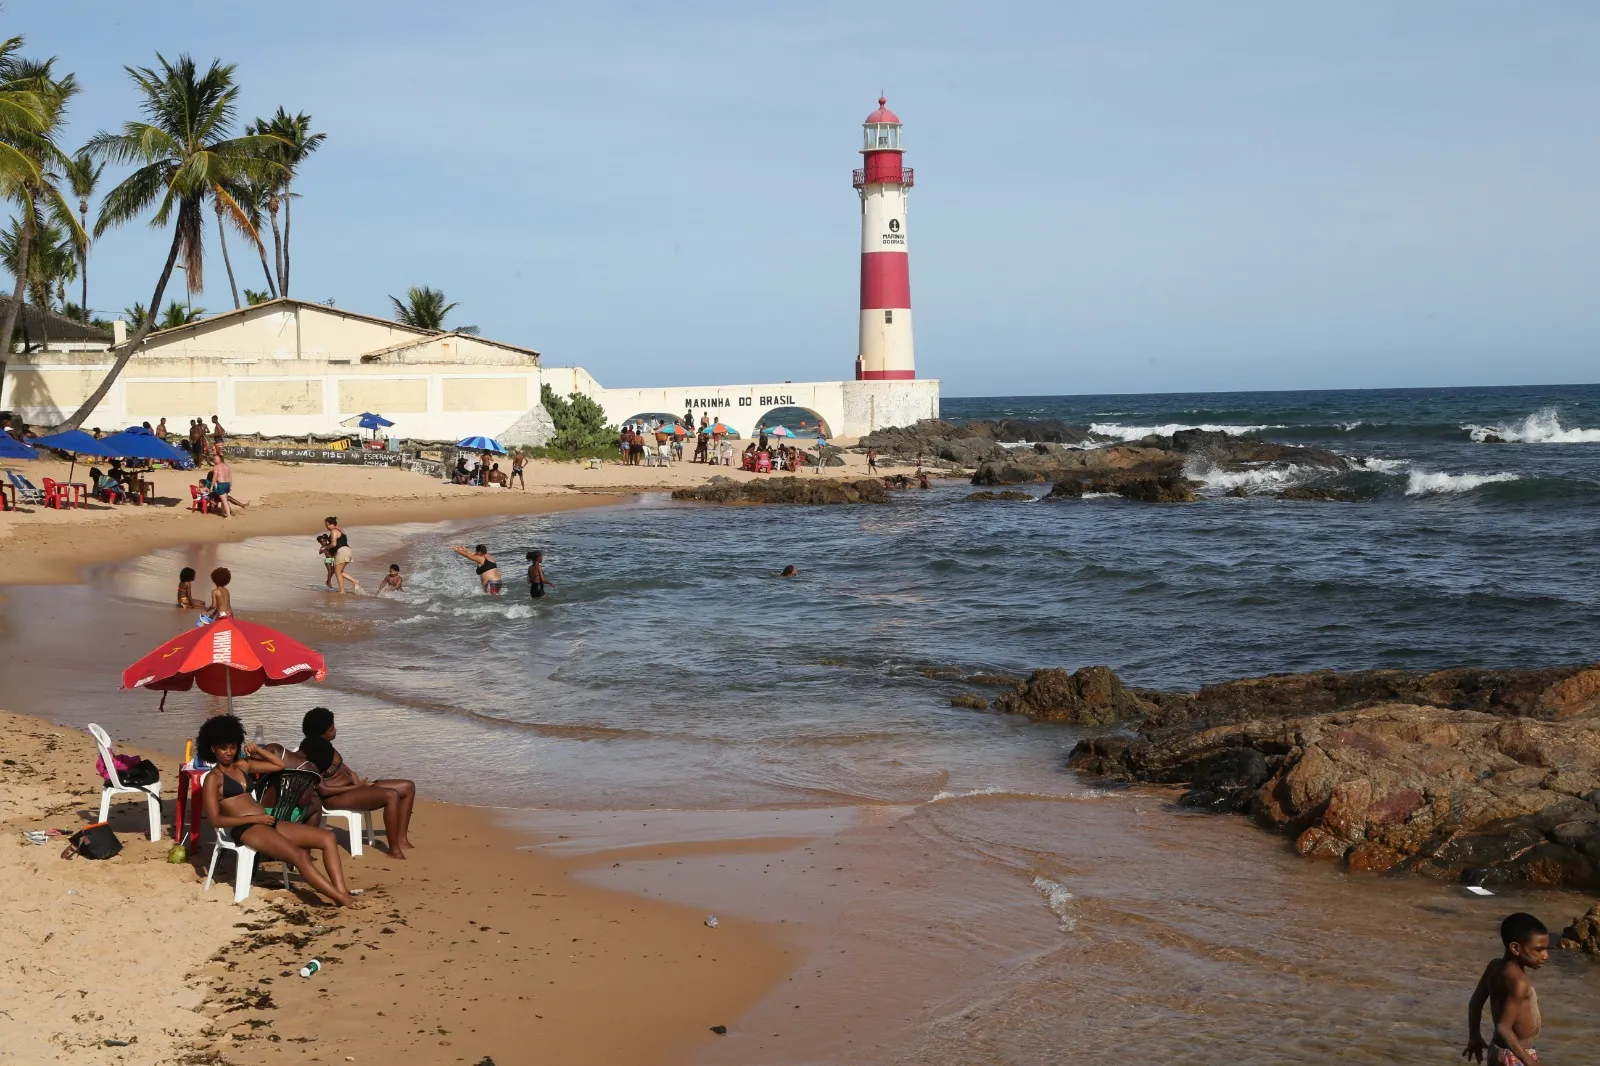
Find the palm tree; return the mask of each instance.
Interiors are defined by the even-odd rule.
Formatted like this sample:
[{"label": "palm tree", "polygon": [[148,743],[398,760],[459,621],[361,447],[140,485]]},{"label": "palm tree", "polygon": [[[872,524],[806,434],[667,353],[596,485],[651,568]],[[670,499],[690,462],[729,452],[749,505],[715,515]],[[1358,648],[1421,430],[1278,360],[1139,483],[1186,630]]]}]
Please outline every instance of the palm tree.
[{"label": "palm tree", "polygon": [[136,331],[143,328],[150,316],[149,312],[143,303],[135,302],[132,306],[123,309],[122,315]]},{"label": "palm tree", "polygon": [[87,292],[88,278],[87,262],[88,254],[88,207],[98,185],[105,164],[94,160],[86,151],[81,151],[63,168],[72,194],[78,198],[79,219],[84,238],[79,251],[81,282],[81,310],[84,323],[89,323],[89,308]]},{"label": "palm tree", "polygon": [[66,157],[52,140],[64,117],[66,106],[78,89],[73,75],[56,78],[53,71],[54,59],[36,62],[18,55],[24,39],[17,37],[0,42],[0,196],[17,204],[21,224],[17,236],[13,295],[0,322],[0,387],[3,382],[17,319],[28,284],[34,235],[41,223],[41,209],[78,239],[82,232],[57,184]]},{"label": "palm tree", "polygon": [[258,291],[245,288],[244,294],[247,305],[254,306],[264,303],[273,298],[270,292],[266,291]]},{"label": "palm tree", "polygon": [[[283,141],[285,147],[273,151],[273,159],[283,166],[268,201],[274,234],[277,271],[277,291],[284,296],[289,296],[290,274],[291,202],[297,195],[292,192],[292,184],[300,164],[320,147],[326,138],[324,133],[310,133],[311,116],[301,112],[291,117],[281,105],[271,119],[258,119],[253,125],[254,132],[273,135]],[[277,224],[277,209],[280,202],[283,210],[283,226],[280,243]]]},{"label": "palm tree", "polygon": [[[203,213],[207,198],[222,198],[225,211],[243,213],[227,189],[238,179],[273,176],[278,168],[265,154],[281,143],[273,136],[229,137],[236,115],[238,88],[233,77],[235,66],[214,60],[203,74],[187,54],[171,63],[157,53],[158,68],[125,68],[143,97],[139,106],[146,120],[127,122],[119,133],[101,132],[91,139],[87,148],[96,159],[139,165],[135,171],[107,193],[101,205],[94,235],[135,219],[155,204],[152,225],[173,225],[172,241],[149,306],[159,308],[173,269],[182,256],[189,293],[203,290]],[[77,411],[62,423],[63,428],[76,428],[96,408],[151,331],[148,316],[131,340],[119,349],[110,371]]]},{"label": "palm tree", "polygon": [[159,319],[156,329],[167,329],[179,327],[198,321],[206,313],[204,308],[187,307],[174,299],[170,303]]},{"label": "palm tree", "polygon": [[[404,301],[391,295],[390,300],[398,320],[407,325],[427,330],[442,331],[446,329],[445,320],[451,310],[459,306],[456,302],[447,303],[444,292],[424,286],[409,288]],[[454,332],[476,335],[479,327],[474,326],[453,327]]]},{"label": "palm tree", "polygon": [[271,193],[270,185],[266,180],[251,179],[240,182],[231,190],[252,231],[256,234],[254,243],[257,248],[266,281],[268,298],[275,299],[279,294],[265,251],[264,244],[259,235],[261,229],[267,218],[268,203]]}]

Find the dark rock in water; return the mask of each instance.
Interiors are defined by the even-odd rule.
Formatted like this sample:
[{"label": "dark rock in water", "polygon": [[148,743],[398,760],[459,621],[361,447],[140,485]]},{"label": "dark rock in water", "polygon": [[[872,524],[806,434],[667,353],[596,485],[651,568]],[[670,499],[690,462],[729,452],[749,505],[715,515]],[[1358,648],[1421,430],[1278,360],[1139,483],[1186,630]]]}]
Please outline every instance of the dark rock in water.
[{"label": "dark rock in water", "polygon": [[1281,444],[1245,436],[1236,436],[1220,432],[1194,429],[1176,431],[1170,439],[1170,450],[1186,455],[1203,456],[1225,467],[1265,463],[1291,463],[1340,471],[1350,469],[1350,461],[1335,453],[1324,449]]},{"label": "dark rock in water", "polygon": [[1495,444],[1502,444],[1507,443],[1506,439],[1494,433],[1488,433],[1478,439],[1478,443]]},{"label": "dark rock in water", "polygon": [[937,459],[967,467],[975,467],[987,461],[1004,461],[1009,453],[991,437],[964,426],[933,420],[924,420],[911,427],[898,427],[874,431],[858,440],[857,450],[876,449],[880,455],[910,460],[920,457],[926,460]]},{"label": "dark rock in water", "polygon": [[870,478],[853,481],[843,481],[830,478],[790,476],[739,481],[724,477],[714,477],[701,486],[674,490],[672,499],[727,504],[800,504],[815,505],[869,503],[884,503],[888,501],[888,492],[881,480]]},{"label": "dark rock in water", "polygon": [[1454,881],[1600,887],[1600,667],[1579,666],[1534,670],[1369,671],[1349,674],[1327,672],[1249,679],[1206,687],[1193,694],[1123,690],[1144,709],[1137,733],[1082,740],[1069,757],[1069,766],[1122,780],[1187,786],[1181,802],[1218,811],[1245,811],[1262,826],[1287,834],[1303,855],[1333,859],[1359,871],[1408,870]]},{"label": "dark rock in water", "polygon": [[1019,491],[1009,490],[1000,492],[988,491],[976,492],[968,495],[965,500],[971,502],[1011,501],[1020,502],[1024,501],[1031,502],[1036,498],[1030,494]]},{"label": "dark rock in water", "polygon": [[994,701],[995,709],[1008,713],[1019,713],[1037,719],[1078,724],[1105,725],[1128,719],[1143,719],[1154,709],[1125,688],[1115,674],[1105,666],[1090,666],[1071,673],[1059,668],[1047,668],[1035,671],[1011,693],[1003,694]]},{"label": "dark rock in water", "polygon": [[997,441],[1020,443],[1046,443],[1072,445],[1084,443],[1091,439],[1087,430],[1050,419],[1005,419],[987,423],[972,423],[970,428]]},{"label": "dark rock in water", "polygon": [[1010,485],[1043,482],[1049,479],[1042,469],[1009,462],[985,462],[978,469],[972,479],[972,484],[983,486]]},{"label": "dark rock in water", "polygon": [[1080,498],[1087,493],[1113,494],[1144,502],[1194,502],[1193,482],[1177,474],[1161,474],[1132,471],[1113,471],[1090,477],[1065,477],[1058,481],[1044,499]]},{"label": "dark rock in water", "polygon": [[1236,485],[1228,490],[1224,495],[1235,498],[1248,498],[1251,494],[1247,488],[1242,485]]},{"label": "dark rock in water", "polygon": [[1596,904],[1585,914],[1574,919],[1561,933],[1560,946],[1568,950],[1581,950],[1594,955],[1600,955],[1600,904]]},{"label": "dark rock in water", "polygon": [[1281,498],[1291,500],[1307,500],[1353,502],[1358,498],[1352,490],[1334,486],[1302,485],[1285,487],[1279,494]]},{"label": "dark rock in water", "polygon": [[987,710],[990,702],[981,695],[971,693],[962,693],[950,698],[950,706],[978,710]]}]

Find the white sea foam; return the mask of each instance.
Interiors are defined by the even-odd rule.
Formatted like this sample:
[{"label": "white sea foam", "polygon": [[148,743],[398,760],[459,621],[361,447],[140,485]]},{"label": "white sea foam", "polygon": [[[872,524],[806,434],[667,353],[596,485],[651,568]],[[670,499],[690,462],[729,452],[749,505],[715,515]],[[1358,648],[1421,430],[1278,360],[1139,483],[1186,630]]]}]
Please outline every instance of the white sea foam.
[{"label": "white sea foam", "polygon": [[1473,440],[1481,442],[1492,434],[1505,442],[1545,444],[1586,443],[1600,443],[1600,429],[1568,428],[1561,424],[1558,409],[1550,407],[1528,415],[1519,422],[1485,426],[1474,424],[1463,425]]},{"label": "white sea foam", "polygon": [[1381,473],[1395,474],[1403,472],[1410,467],[1412,460],[1406,459],[1387,459],[1375,457],[1362,457],[1354,460],[1356,464],[1364,469]]},{"label": "white sea foam", "polygon": [[1033,878],[1032,887],[1043,896],[1048,909],[1056,915],[1060,930],[1064,932],[1073,931],[1076,927],[1076,918],[1071,914],[1070,904],[1074,896],[1066,887],[1054,880],[1040,875]]},{"label": "white sea foam", "polygon": [[1519,480],[1518,475],[1504,472],[1492,474],[1453,474],[1437,472],[1411,471],[1408,477],[1406,495],[1452,494],[1471,491],[1485,484]]},{"label": "white sea foam", "polygon": [[1327,471],[1296,464],[1256,466],[1234,471],[1224,471],[1213,464],[1190,461],[1184,472],[1186,477],[1202,483],[1206,489],[1215,492],[1226,492],[1241,488],[1252,493],[1281,491],[1285,487],[1328,473]]},{"label": "white sea foam", "polygon": [[1210,424],[1189,425],[1176,423],[1150,426],[1127,426],[1117,423],[1097,423],[1090,424],[1089,430],[1092,434],[1127,441],[1133,441],[1149,435],[1169,436],[1178,431],[1188,429],[1197,429],[1209,432],[1219,432],[1236,436],[1264,430],[1286,428],[1281,425],[1244,425]]},{"label": "white sea foam", "polygon": [[1341,431],[1350,432],[1359,427],[1366,424],[1365,420],[1356,420],[1353,421],[1335,424]]}]

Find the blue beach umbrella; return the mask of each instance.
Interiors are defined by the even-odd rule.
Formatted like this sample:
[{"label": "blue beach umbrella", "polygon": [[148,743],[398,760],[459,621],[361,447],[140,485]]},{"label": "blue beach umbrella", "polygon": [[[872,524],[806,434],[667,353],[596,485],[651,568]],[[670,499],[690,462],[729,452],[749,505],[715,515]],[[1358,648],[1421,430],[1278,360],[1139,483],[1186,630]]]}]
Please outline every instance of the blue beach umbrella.
[{"label": "blue beach umbrella", "polygon": [[34,447],[47,447],[71,453],[72,457],[68,480],[69,484],[75,474],[76,459],[81,455],[104,457],[117,457],[119,452],[105,450],[103,440],[98,440],[89,433],[78,429],[73,429],[35,438]]},{"label": "blue beach umbrella", "polygon": [[38,458],[37,452],[26,445],[17,441],[7,433],[0,433],[0,458],[19,460],[34,460]]},{"label": "blue beach umbrella", "polygon": [[176,463],[188,458],[186,454],[142,427],[132,427],[127,430],[102,439],[98,443],[112,450],[110,454],[120,458],[132,458],[172,462]]},{"label": "blue beach umbrella", "polygon": [[476,451],[485,451],[502,455],[507,454],[505,449],[494,439],[483,436],[472,436],[457,442],[457,448]]},{"label": "blue beach umbrella", "polygon": [[376,413],[365,412],[360,415],[359,422],[359,428],[374,430],[378,428],[392,427],[395,423]]}]

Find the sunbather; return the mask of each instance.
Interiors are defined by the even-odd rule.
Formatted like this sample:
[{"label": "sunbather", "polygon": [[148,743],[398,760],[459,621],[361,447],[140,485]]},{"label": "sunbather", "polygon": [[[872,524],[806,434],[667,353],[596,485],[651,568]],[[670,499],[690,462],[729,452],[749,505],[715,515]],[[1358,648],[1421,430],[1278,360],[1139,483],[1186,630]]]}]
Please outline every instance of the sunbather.
[{"label": "sunbather", "polygon": [[[201,792],[205,820],[215,828],[230,830],[235,842],[269,857],[291,863],[312,888],[341,906],[348,906],[353,900],[344,878],[338,846],[332,830],[281,821],[268,814],[251,792],[256,785],[254,775],[271,773],[284,768],[283,762],[271,753],[245,742],[244,727],[234,715],[221,715],[208,719],[199,730],[196,747],[201,759],[217,764],[207,775]],[[308,850],[320,850],[326,874],[317,867]]]},{"label": "sunbather", "polygon": [[332,744],[337,735],[333,714],[328,708],[318,707],[307,712],[302,723],[304,736],[299,751],[316,766],[324,777],[319,792],[327,808],[368,811],[383,810],[387,842],[387,854],[394,859],[405,859],[404,849],[414,846],[409,838],[409,825],[415,800],[415,783],[406,779],[386,779],[371,781],[355,773],[348,767]]}]

